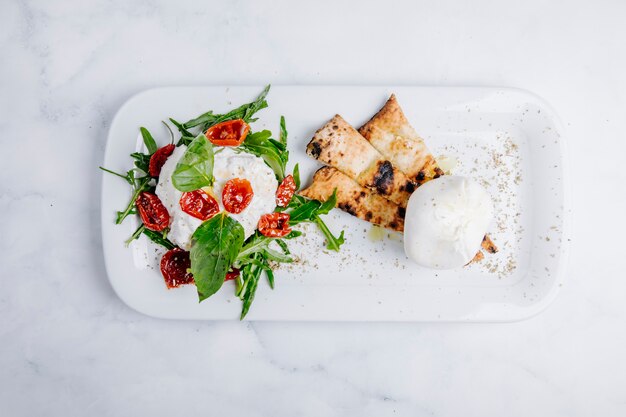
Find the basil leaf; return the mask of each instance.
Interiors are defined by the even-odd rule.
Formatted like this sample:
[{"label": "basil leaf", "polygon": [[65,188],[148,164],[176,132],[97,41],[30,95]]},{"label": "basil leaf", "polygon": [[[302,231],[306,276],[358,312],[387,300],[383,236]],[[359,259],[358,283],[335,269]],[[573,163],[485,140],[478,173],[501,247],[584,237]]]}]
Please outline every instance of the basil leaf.
[{"label": "basil leaf", "polygon": [[222,212],[201,224],[192,236],[192,244],[190,252],[191,269],[196,285],[200,302],[209,297],[219,290],[231,265],[235,261],[244,241],[244,230],[240,223]]},{"label": "basil leaf", "polygon": [[143,139],[143,141],[150,155],[156,152],[158,148],[154,139],[148,130],[144,127],[140,127],[140,129]]},{"label": "basil leaf", "polygon": [[190,143],[185,153],[179,161],[172,175],[172,182],[175,188],[183,192],[193,191],[205,186],[209,186],[213,184],[213,173],[214,155],[213,146],[204,134],[200,134]]}]

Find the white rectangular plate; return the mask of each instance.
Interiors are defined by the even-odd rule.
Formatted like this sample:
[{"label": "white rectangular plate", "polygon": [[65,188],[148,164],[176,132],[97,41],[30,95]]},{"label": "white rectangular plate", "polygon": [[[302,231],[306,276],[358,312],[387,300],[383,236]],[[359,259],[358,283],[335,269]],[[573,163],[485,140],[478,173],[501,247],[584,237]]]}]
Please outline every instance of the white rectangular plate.
[{"label": "white rectangular plate", "polygon": [[[300,261],[276,270],[276,289],[272,291],[264,280],[259,287],[247,320],[443,321],[513,321],[536,315],[554,299],[561,285],[568,244],[564,153],[558,118],[546,103],[530,93],[514,89],[398,86],[377,87],[313,86],[273,86],[268,97],[269,108],[261,111],[253,130],[269,129],[277,135],[280,115],[285,115],[289,134],[290,166],[299,163],[305,185],[320,165],[305,155],[305,147],[315,131],[337,113],[358,128],[383,105],[390,93],[395,92],[409,120],[436,156],[459,160],[452,173],[478,178],[494,198],[496,217],[489,233],[501,251],[477,264],[449,271],[435,271],[419,267],[405,258],[400,234],[376,233],[369,224],[336,209],[326,218],[333,231],[346,230],[346,243],[339,253],[328,252],[316,228],[307,228],[305,237],[289,244]],[[167,291],[157,265],[162,251],[143,237],[126,249],[123,243],[137,227],[137,219],[129,219],[122,225],[114,225],[115,211],[125,206],[130,195],[129,187],[122,179],[104,174],[102,192],[102,226],[104,255],[110,281],[117,294],[131,307],[150,316],[181,319],[238,319],[242,303],[234,295],[234,282],[227,282],[217,294],[199,305],[194,285]],[[119,110],[111,126],[103,165],[121,173],[131,168],[130,153],[143,147],[138,131],[139,125],[149,128],[161,146],[169,141],[169,136],[161,121],[172,117],[182,122],[210,109],[221,113],[253,99],[263,87],[213,87],[157,88],[135,95]]]}]

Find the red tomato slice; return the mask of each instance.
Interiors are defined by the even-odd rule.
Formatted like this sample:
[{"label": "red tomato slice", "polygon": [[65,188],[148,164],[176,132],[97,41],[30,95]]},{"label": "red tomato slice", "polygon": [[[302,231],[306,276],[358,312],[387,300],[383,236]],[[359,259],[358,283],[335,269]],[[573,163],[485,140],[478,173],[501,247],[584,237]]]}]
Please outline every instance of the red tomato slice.
[{"label": "red tomato slice", "polygon": [[235,214],[241,213],[250,203],[254,195],[250,182],[246,179],[235,178],[228,181],[225,185],[222,194],[222,201],[225,209],[229,212]]},{"label": "red tomato slice", "polygon": [[289,228],[289,223],[290,215],[287,213],[271,213],[269,214],[264,214],[260,219],[258,223],[258,229],[261,234],[268,237],[281,237],[285,236],[291,232],[291,228]]},{"label": "red tomato slice", "polygon": [[220,211],[218,202],[210,195],[202,190],[201,189],[190,192],[184,192],[179,202],[181,209],[186,213],[201,220],[207,220],[212,217]]},{"label": "red tomato slice", "polygon": [[281,207],[286,207],[291,200],[295,192],[296,188],[296,184],[294,179],[292,175],[287,175],[283,180],[279,186],[276,192],[276,204]]},{"label": "red tomato slice", "polygon": [[141,192],[136,199],[136,204],[141,218],[146,228],[155,231],[161,231],[168,227],[170,218],[168,211],[162,203],[157,195],[147,192]]},{"label": "red tomato slice", "polygon": [[194,282],[193,276],[188,270],[191,266],[189,252],[179,248],[174,248],[165,253],[161,260],[160,265],[161,271],[168,289],[179,287],[181,285],[190,284]]},{"label": "red tomato slice", "polygon": [[230,272],[228,272],[225,278],[225,281],[233,280],[240,276],[240,270],[235,268],[231,268],[234,269]]},{"label": "red tomato slice", "polygon": [[175,145],[169,144],[157,150],[151,157],[149,163],[149,175],[153,177],[158,177],[162,168],[168,157],[172,154],[175,149]]},{"label": "red tomato slice", "polygon": [[235,120],[226,121],[215,125],[211,127],[205,132],[205,136],[215,145],[220,146],[239,146],[245,139],[251,127],[242,119],[237,119]]}]

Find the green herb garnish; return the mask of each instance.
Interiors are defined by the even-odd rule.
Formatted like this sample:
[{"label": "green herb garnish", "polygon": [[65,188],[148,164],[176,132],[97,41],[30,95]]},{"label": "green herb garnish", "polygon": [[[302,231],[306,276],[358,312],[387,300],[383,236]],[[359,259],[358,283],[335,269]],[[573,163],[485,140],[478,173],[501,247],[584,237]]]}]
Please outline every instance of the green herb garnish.
[{"label": "green herb garnish", "polygon": [[155,153],[156,152],[158,148],[154,139],[150,133],[145,127],[141,127],[140,130],[145,145],[150,155]]},{"label": "green herb garnish", "polygon": [[172,175],[172,182],[176,189],[185,192],[197,190],[205,186],[211,186],[213,183],[213,175],[214,153],[213,146],[202,132],[190,143],[185,153],[179,161]]},{"label": "green herb garnish", "polygon": [[242,119],[247,123],[252,123],[258,119],[251,117],[260,110],[266,108],[268,105],[265,99],[270,89],[270,85],[267,85],[258,97],[252,102],[241,106],[225,114],[215,114],[211,111],[205,113],[184,123],[182,126],[185,129],[189,129],[200,126],[200,130],[204,132],[205,131],[212,126],[229,120]]},{"label": "green herb garnish", "polygon": [[222,212],[203,223],[194,233],[192,237],[192,246],[190,251],[191,267],[198,293],[199,301],[203,301],[219,290],[223,283],[227,273],[240,251],[244,241],[244,231],[242,226],[236,221]]},{"label": "green herb garnish", "polygon": [[272,168],[275,173],[278,180],[281,181],[285,176],[285,171],[289,153],[286,148],[286,145],[271,138],[271,132],[267,130],[249,134],[240,146],[243,150],[260,157]]}]

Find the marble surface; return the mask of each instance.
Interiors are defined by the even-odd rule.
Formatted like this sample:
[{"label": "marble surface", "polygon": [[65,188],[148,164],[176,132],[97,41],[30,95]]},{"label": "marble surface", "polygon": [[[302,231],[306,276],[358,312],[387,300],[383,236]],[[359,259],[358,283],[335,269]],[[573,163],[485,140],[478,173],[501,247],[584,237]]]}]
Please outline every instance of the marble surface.
[{"label": "marble surface", "polygon": [[[0,5],[0,280],[0,416],[197,416],[371,416],[394,415],[429,416],[626,416],[626,273],[623,265],[626,203],[624,157],[626,153],[626,28],[623,23],[626,3],[617,1],[585,2],[401,2],[269,1],[246,2],[156,1],[2,1]],[[280,84],[359,84],[494,85],[526,88],[544,97],[559,111],[566,128],[572,172],[574,221],[571,259],[566,284],[552,307],[533,319],[513,324],[443,324],[258,323],[167,321],[145,317],[126,307],[114,294],[104,272],[99,224],[100,165],[111,116],[130,95],[151,86],[261,83]]]}]

